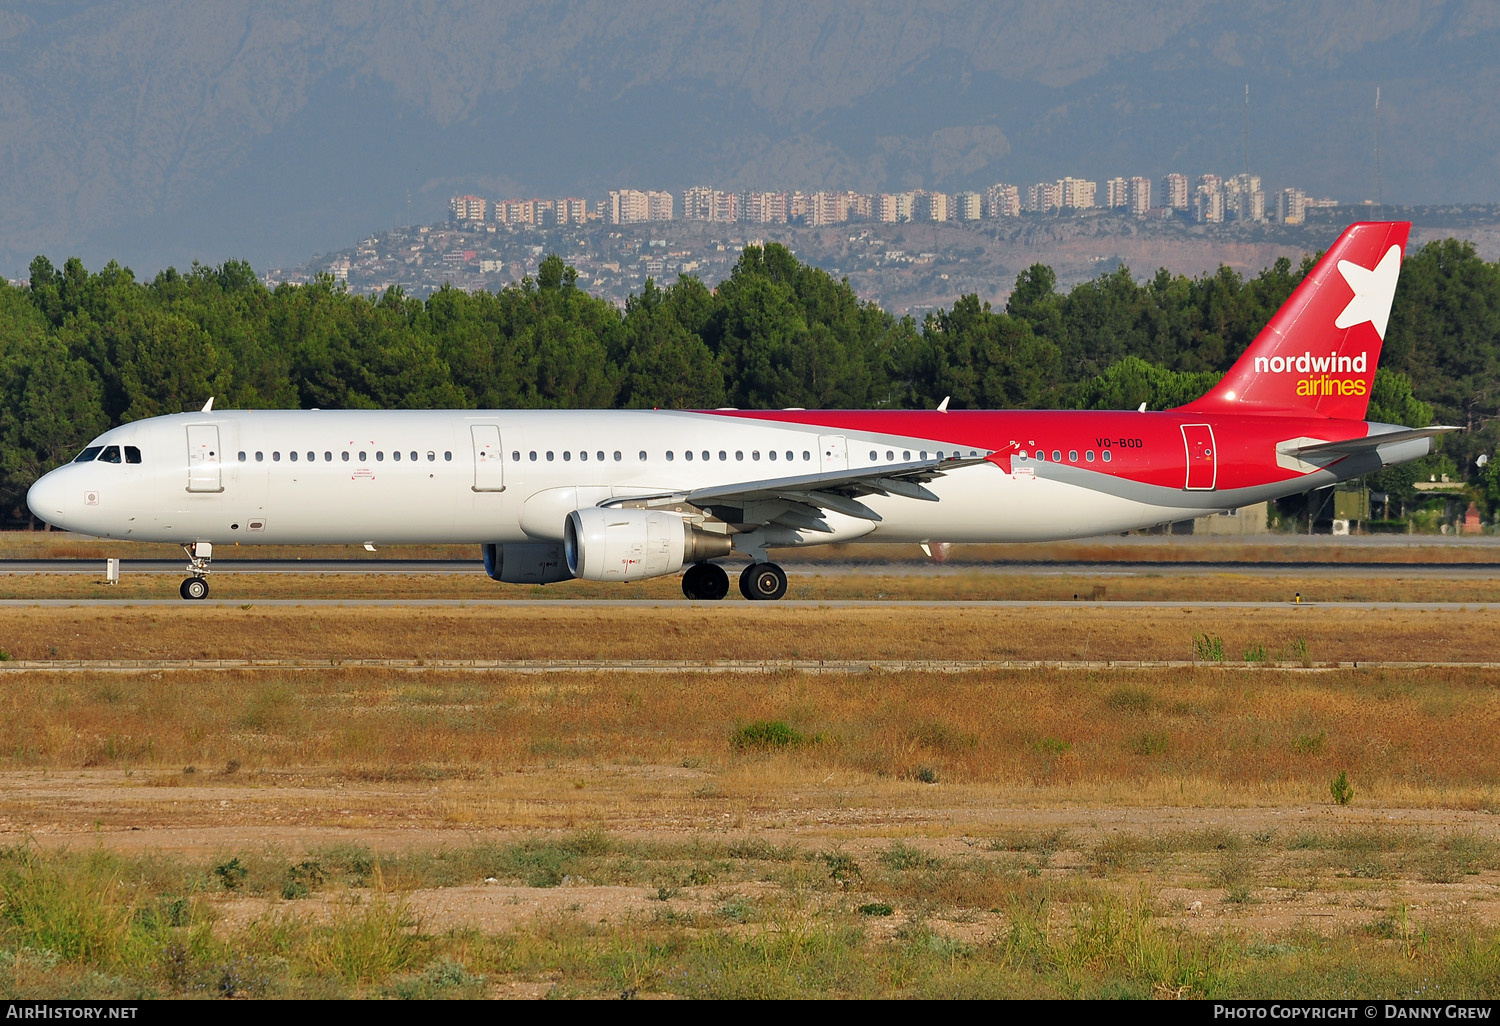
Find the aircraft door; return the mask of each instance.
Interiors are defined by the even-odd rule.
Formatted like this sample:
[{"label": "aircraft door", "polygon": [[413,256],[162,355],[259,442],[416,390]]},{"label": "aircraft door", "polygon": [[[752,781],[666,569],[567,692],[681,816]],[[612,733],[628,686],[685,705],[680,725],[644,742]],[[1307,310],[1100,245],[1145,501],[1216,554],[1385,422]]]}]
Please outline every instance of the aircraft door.
[{"label": "aircraft door", "polygon": [[1214,490],[1216,486],[1216,448],[1211,426],[1206,424],[1188,424],[1181,427],[1186,449],[1187,466],[1185,490]]},{"label": "aircraft door", "polygon": [[193,424],[186,427],[189,463],[188,492],[218,493],[224,490],[222,483],[222,462],[218,426],[213,424]]},{"label": "aircraft door", "polygon": [[823,472],[848,470],[848,458],[846,437],[842,435],[821,435],[819,439],[820,461],[820,469]]},{"label": "aircraft door", "polygon": [[504,490],[503,475],[503,453],[498,425],[471,424],[471,431],[474,448],[474,479],[473,490],[477,492],[498,492]]}]

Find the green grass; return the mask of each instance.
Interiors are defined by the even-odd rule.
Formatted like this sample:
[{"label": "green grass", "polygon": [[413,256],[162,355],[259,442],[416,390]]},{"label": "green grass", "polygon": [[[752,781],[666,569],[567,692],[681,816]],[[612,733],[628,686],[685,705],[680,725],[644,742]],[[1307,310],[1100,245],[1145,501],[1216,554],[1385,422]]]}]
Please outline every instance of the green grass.
[{"label": "green grass", "polygon": [[[1070,840],[1050,832],[1000,838],[967,854],[938,856],[912,841],[890,842],[869,858],[788,850],[753,839],[683,845],[644,843],[592,832],[519,844],[386,854],[348,846],[292,857],[266,850],[202,862],[18,847],[0,851],[0,998],[298,997],[483,998],[506,986],[553,997],[672,995],[709,998],[900,997],[1262,998],[1275,996],[1460,999],[1491,995],[1500,984],[1500,932],[1398,903],[1371,911],[1362,929],[1315,933],[1302,926],[1267,934],[1234,930],[1184,931],[1154,889],[1151,875],[1187,865],[1203,866],[1202,887],[1220,890],[1228,903],[1254,903],[1264,853],[1317,865],[1370,856],[1462,875],[1498,868],[1496,845],[1470,832],[1434,836],[1394,831],[1248,836],[1219,829],[1102,840],[1089,851],[1097,874],[1036,877],[1018,860],[1063,849]],[[717,889],[706,915],[668,900],[654,917],[600,918],[568,910],[496,934],[426,922],[413,911],[412,886],[454,886],[484,872],[532,873],[539,864],[551,872],[582,864],[602,880],[680,879],[684,886]],[[318,911],[306,899],[278,900],[276,880],[313,878],[310,862],[318,866]],[[247,870],[240,886],[226,891],[215,868],[237,860]],[[271,901],[256,914],[225,917],[228,907],[248,900]],[[957,928],[977,917],[990,926],[977,934]],[[753,883],[755,898],[733,888]]]}]

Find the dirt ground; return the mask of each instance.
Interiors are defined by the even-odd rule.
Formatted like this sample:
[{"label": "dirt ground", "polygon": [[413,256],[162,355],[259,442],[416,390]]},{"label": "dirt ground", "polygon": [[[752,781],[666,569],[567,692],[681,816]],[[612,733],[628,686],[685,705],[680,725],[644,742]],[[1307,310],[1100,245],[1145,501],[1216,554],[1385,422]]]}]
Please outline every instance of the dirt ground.
[{"label": "dirt ground", "polygon": [[[1145,807],[1127,804],[1073,804],[1054,792],[865,779],[805,779],[762,788],[697,768],[568,765],[466,781],[360,782],[323,772],[153,774],[145,771],[13,771],[0,774],[0,843],[86,850],[98,847],[136,855],[155,852],[207,862],[231,852],[268,851],[290,859],[335,846],[362,845],[377,853],[450,849],[596,828],[620,839],[690,842],[695,838],[754,838],[809,851],[834,850],[868,863],[898,842],[944,860],[991,849],[1007,836],[1052,834],[1060,838],[1041,875],[1091,878],[1127,895],[1149,887],[1160,916],[1190,929],[1274,936],[1302,926],[1320,933],[1362,927],[1396,914],[1426,921],[1453,920],[1479,926],[1500,926],[1500,872],[1488,869],[1437,882],[1399,873],[1368,879],[1355,870],[1318,873],[1294,866],[1286,844],[1272,844],[1254,869],[1249,893],[1235,900],[1212,880],[1220,855],[1210,851],[1100,875],[1093,854],[1110,842],[1222,832],[1227,836],[1286,839],[1305,834],[1439,839],[1462,835],[1491,843],[1500,838],[1500,817],[1484,811],[1310,804],[1233,807]],[[496,880],[410,890],[404,897],[425,930],[471,927],[490,934],[562,916],[615,926],[651,916],[663,907],[656,889],[564,878],[560,887],[530,887]],[[675,913],[709,912],[734,896],[764,897],[779,884],[751,880],[679,889],[671,901]],[[939,926],[955,937],[980,943],[1005,925],[1000,911],[955,908]],[[255,918],[278,903],[275,897],[226,895],[218,899],[226,925]],[[316,894],[298,909],[329,912],[341,898]],[[872,924],[873,935],[898,929],[902,909],[892,918]]]}]

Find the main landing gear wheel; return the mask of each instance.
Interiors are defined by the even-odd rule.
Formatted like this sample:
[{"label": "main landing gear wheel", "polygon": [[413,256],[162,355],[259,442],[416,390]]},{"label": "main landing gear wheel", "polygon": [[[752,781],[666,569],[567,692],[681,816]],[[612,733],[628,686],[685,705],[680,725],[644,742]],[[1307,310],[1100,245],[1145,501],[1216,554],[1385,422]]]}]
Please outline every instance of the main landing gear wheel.
[{"label": "main landing gear wheel", "polygon": [[183,581],[180,587],[180,594],[182,598],[190,600],[202,600],[208,595],[209,587],[206,579],[199,577],[189,577]]},{"label": "main landing gear wheel", "polygon": [[715,601],[725,598],[729,590],[729,581],[727,573],[719,565],[712,563],[698,563],[689,567],[682,579],[683,594],[690,600],[708,600]]},{"label": "main landing gear wheel", "polygon": [[787,578],[785,572],[776,564],[768,562],[750,564],[741,574],[739,584],[742,595],[748,600],[776,600],[783,597],[787,589]]}]

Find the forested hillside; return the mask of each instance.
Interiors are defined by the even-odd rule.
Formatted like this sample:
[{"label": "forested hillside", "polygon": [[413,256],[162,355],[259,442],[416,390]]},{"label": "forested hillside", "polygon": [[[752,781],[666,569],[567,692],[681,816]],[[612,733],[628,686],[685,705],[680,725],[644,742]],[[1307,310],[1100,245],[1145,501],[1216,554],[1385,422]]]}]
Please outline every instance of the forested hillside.
[{"label": "forested hillside", "polygon": [[[772,245],[746,248],[731,277],[712,292],[690,276],[662,288],[650,282],[622,310],[577,288],[573,271],[556,255],[543,260],[535,276],[497,293],[441,289],[422,302],[392,290],[374,298],[351,294],[331,278],[268,290],[244,262],[163,272],[147,283],[113,262],[92,274],[76,259],[58,269],[42,256],[32,262],[29,288],[0,284],[0,517],[24,520],[24,492],[39,474],[69,458],[87,439],[115,423],[199,408],[212,395],[218,408],[863,407],[927,408],[950,396],[953,408],[1165,408],[1194,398],[1231,364],[1310,267],[1282,261],[1249,280],[1228,269],[1194,279],[1161,271],[1142,285],[1125,268],[1060,294],[1050,268],[1036,264],[1021,274],[1005,311],[968,297],[918,323],[860,301],[849,286]],[[1500,264],[1485,263],[1469,245],[1448,239],[1413,252],[1402,270],[1370,416],[1392,422],[1458,424],[1470,432],[1446,440],[1445,454],[1382,484],[1399,490],[1430,469],[1467,474],[1491,504],[1500,502],[1496,463],[1477,468],[1474,457],[1494,450],[1500,401]]]}]

